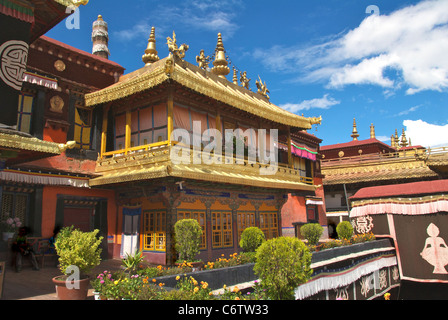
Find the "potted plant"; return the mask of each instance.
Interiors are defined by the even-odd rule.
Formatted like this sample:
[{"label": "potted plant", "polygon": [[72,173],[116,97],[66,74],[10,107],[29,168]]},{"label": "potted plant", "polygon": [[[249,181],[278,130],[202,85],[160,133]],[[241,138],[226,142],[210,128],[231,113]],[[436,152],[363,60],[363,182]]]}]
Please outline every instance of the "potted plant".
[{"label": "potted plant", "polygon": [[56,252],[59,257],[59,268],[63,275],[52,278],[56,288],[57,295],[60,300],[85,300],[87,296],[90,279],[88,274],[92,269],[100,264],[101,259],[100,255],[102,250],[100,246],[103,237],[97,238],[98,229],[91,232],[84,232],[71,226],[63,228],[57,236],[55,244]]},{"label": "potted plant", "polygon": [[13,238],[18,228],[22,226],[22,224],[19,218],[11,218],[7,212],[5,215],[6,219],[1,221],[2,237],[3,241],[7,241],[12,238]]},{"label": "potted plant", "polygon": [[186,264],[190,266],[195,270],[199,270],[204,263],[200,260],[195,259],[197,254],[199,253],[199,249],[201,241],[202,230],[197,220],[193,219],[183,219],[176,222],[174,226],[175,234],[175,247],[178,254],[178,260],[175,264]]}]

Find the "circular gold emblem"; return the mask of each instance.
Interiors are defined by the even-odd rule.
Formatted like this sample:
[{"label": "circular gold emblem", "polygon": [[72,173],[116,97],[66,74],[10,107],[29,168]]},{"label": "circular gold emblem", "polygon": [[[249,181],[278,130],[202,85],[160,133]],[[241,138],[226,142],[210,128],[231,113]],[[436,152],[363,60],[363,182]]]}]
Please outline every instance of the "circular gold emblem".
[{"label": "circular gold emblem", "polygon": [[50,110],[54,112],[61,113],[64,106],[64,102],[62,98],[59,96],[53,96],[50,100]]},{"label": "circular gold emblem", "polygon": [[65,70],[66,66],[64,62],[60,60],[58,60],[54,63],[54,68],[55,66],[56,70],[61,72]]}]

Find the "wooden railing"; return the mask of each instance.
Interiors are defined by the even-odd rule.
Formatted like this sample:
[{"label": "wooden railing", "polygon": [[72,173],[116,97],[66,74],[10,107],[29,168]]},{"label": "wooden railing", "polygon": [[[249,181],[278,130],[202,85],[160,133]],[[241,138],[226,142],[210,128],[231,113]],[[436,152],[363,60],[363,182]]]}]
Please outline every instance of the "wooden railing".
[{"label": "wooden railing", "polygon": [[[135,147],[126,149],[107,152],[103,153],[98,160],[98,162],[101,167],[108,166],[108,162],[110,165],[110,160],[115,159],[119,161],[129,158],[138,159],[145,157],[149,151],[149,153],[156,151],[170,152],[170,148],[168,140],[148,145]],[[250,171],[262,168],[270,167],[271,163],[265,164],[255,161],[251,161],[246,157],[242,158],[234,156],[232,157],[225,156],[223,153],[218,160],[222,165],[231,164],[241,165],[242,170],[248,170]],[[282,163],[277,163],[277,172],[273,175],[282,175],[295,176],[295,179],[304,184],[313,185],[313,178],[311,177],[301,176],[302,172],[297,169],[289,167],[288,164]],[[213,153],[204,153],[201,151],[193,150],[191,147],[190,162],[194,166],[193,156],[197,156],[197,152],[201,152],[201,158],[202,160],[204,155],[213,155]],[[115,169],[117,165],[115,160],[113,161]],[[123,165],[130,165],[126,160]],[[179,143],[173,141],[172,146]]]}]

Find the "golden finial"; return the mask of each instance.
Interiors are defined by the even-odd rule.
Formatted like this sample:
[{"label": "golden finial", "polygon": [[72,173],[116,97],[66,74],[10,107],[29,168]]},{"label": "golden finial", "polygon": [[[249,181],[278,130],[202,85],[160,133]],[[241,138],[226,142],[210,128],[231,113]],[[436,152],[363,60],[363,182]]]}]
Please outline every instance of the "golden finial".
[{"label": "golden finial", "polygon": [[373,122],[370,127],[370,138],[373,139],[375,138],[375,128],[373,124]]},{"label": "golden finial", "polygon": [[238,85],[237,69],[233,66],[233,79],[232,79],[234,84],[237,85]]},{"label": "golden finial", "polygon": [[406,137],[404,127],[402,130],[401,143],[401,147],[405,147],[409,145],[408,144]]},{"label": "golden finial", "polygon": [[215,59],[213,62],[214,67],[210,71],[220,77],[225,79],[226,77],[230,72],[230,68],[228,66],[228,62],[225,56],[225,52],[224,45],[223,45],[221,33],[218,33],[218,38],[217,45],[215,51]]},{"label": "golden finial", "polygon": [[391,147],[395,147],[394,148],[396,147],[395,141],[395,139],[394,135],[391,135]]},{"label": "golden finial", "polygon": [[357,131],[357,127],[355,118],[354,117],[353,124],[353,129],[351,137],[354,139],[352,140],[358,140],[359,135]]},{"label": "golden finial", "polygon": [[156,27],[152,27],[150,35],[148,42],[148,45],[144,55],[142,56],[142,60],[145,64],[147,66],[159,60],[158,53],[156,49],[155,28]]}]

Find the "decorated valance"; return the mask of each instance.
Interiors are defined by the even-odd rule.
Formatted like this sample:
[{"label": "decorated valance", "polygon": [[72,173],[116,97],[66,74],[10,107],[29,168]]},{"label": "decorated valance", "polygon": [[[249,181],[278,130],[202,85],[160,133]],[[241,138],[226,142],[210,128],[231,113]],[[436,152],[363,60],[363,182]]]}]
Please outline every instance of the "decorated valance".
[{"label": "decorated valance", "polygon": [[32,9],[32,8],[20,5],[18,3],[7,0],[0,0],[0,13],[29,23],[34,23],[34,13]]},{"label": "decorated valance", "polygon": [[318,274],[314,273],[308,282],[298,287],[295,291],[295,297],[298,301],[309,297],[321,291],[335,289],[344,287],[369,274],[387,267],[396,266],[397,264],[397,258],[393,255],[380,254],[380,255],[372,257],[360,263],[355,263],[339,269],[324,269]]},{"label": "decorated valance", "polygon": [[448,195],[430,195],[430,196],[407,198],[385,198],[362,200],[352,202],[352,209],[350,213],[351,218],[362,216],[381,214],[390,213],[388,214],[409,215],[422,215],[440,212],[448,212]]},{"label": "decorated valance", "polygon": [[89,188],[89,179],[87,178],[76,177],[72,176],[55,174],[36,172],[28,172],[10,169],[6,169],[0,172],[0,180],[14,182],[31,184],[48,185],[68,186]]},{"label": "decorated valance", "polygon": [[[292,141],[291,144],[291,152],[294,156],[311,160],[312,161],[316,161],[317,159],[317,150],[303,144],[299,144],[299,143]],[[287,144],[279,142],[279,149],[286,151],[288,150]]]},{"label": "decorated valance", "polygon": [[58,88],[58,84],[57,80],[33,73],[26,71],[28,72],[24,72],[23,77],[23,81],[26,82],[37,85],[56,90]]}]

